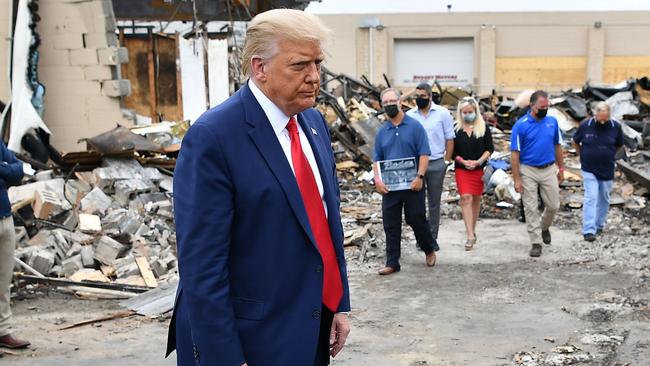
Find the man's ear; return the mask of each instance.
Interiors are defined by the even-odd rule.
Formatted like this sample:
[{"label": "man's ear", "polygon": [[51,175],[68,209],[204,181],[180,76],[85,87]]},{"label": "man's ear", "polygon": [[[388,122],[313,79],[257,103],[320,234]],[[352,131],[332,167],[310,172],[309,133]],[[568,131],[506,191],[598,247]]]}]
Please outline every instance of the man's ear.
[{"label": "man's ear", "polygon": [[251,60],[251,64],[252,76],[257,80],[264,82],[266,81],[266,63],[260,57],[256,56],[254,56]]}]

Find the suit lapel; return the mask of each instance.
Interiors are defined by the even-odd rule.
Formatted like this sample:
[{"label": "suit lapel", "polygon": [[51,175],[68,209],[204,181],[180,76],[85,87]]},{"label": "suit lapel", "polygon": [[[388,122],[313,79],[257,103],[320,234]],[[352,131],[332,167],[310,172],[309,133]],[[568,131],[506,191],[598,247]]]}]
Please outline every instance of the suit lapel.
[{"label": "suit lapel", "polygon": [[241,96],[247,123],[252,127],[249,131],[249,135],[258,150],[282,188],[293,212],[305,232],[314,246],[316,247],[316,243],[310,228],[309,222],[295,177],[287,160],[283,150],[271,125],[263,110],[251,92],[247,85],[242,88]]}]

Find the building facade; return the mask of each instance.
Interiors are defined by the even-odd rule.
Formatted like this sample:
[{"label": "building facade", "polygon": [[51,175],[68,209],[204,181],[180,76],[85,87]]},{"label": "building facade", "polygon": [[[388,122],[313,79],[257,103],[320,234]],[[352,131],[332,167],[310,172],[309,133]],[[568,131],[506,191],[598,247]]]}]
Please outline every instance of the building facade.
[{"label": "building facade", "polygon": [[438,80],[441,84],[472,88],[477,93],[488,93],[495,89],[498,93],[513,94],[525,89],[540,88],[555,91],[582,86],[588,79],[592,84],[617,83],[631,77],[650,76],[650,12],[630,12],[549,12],[527,13],[467,13],[318,15],[334,32],[334,40],[329,50],[327,65],[331,70],[356,76],[367,75],[374,83],[385,84],[383,73],[394,87],[411,88],[421,81]]}]

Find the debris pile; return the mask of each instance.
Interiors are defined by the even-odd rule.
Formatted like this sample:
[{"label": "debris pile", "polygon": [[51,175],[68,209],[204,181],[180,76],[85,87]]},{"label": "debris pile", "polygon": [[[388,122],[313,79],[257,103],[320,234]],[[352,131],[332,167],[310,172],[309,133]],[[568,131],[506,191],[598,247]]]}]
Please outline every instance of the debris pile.
[{"label": "debris pile", "polygon": [[[101,283],[110,284],[99,288],[120,290],[131,289],[142,292],[176,276],[175,233],[172,204],[172,177],[164,174],[156,168],[142,166],[136,159],[114,158],[103,158],[101,166],[89,171],[74,173],[74,177],[45,179],[10,188],[9,195],[17,225],[16,229],[18,246],[16,258],[22,269],[34,276],[21,276],[25,280],[55,284],[80,285]],[[49,280],[63,278],[70,282],[64,282]]]}]

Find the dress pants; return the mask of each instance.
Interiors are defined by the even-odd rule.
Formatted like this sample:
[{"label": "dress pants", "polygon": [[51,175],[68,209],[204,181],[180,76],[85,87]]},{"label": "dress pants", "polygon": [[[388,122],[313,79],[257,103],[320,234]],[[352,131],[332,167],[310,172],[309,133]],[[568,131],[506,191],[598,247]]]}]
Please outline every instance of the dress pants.
[{"label": "dress pants", "polygon": [[382,204],[383,224],[386,237],[386,247],[387,257],[386,266],[399,270],[400,266],[399,260],[401,255],[401,241],[402,211],[404,211],[405,221],[414,231],[418,246],[427,254],[431,253],[434,249],[434,241],[427,220],[426,215],[425,194],[424,190],[417,191],[407,190],[390,192],[383,196]]},{"label": "dress pants", "polygon": [[428,204],[428,220],[433,240],[433,245],[435,252],[440,249],[437,241],[440,223],[441,196],[443,188],[443,184],[447,168],[443,158],[434,160],[430,160],[425,176],[425,186]]},{"label": "dress pants", "polygon": [[[559,189],[557,177],[557,166],[554,164],[541,169],[521,164],[520,170],[523,188],[522,198],[524,206],[527,229],[531,244],[542,244],[542,230],[548,230],[551,225],[560,205]],[[541,217],[539,211],[538,191],[544,204],[544,209]]]}]

